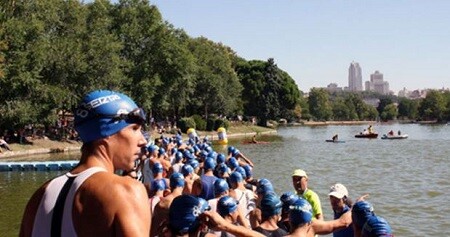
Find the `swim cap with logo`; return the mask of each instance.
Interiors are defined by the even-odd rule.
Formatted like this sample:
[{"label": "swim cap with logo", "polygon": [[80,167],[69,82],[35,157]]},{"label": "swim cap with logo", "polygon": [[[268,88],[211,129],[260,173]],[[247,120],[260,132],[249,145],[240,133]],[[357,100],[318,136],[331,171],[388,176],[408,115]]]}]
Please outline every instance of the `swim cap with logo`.
[{"label": "swim cap with logo", "polygon": [[373,215],[375,216],[370,216],[367,220],[362,229],[361,236],[364,237],[389,237],[393,236],[392,231],[390,226],[384,218],[377,216]]},{"label": "swim cap with logo", "polygon": [[89,93],[83,98],[80,105],[74,110],[74,126],[82,141],[86,143],[110,136],[115,134],[127,126],[134,123],[143,124],[145,121],[145,114],[143,110],[138,107],[132,99],[122,93],[106,90],[98,90]]},{"label": "swim cap with logo", "polygon": [[169,210],[169,227],[174,234],[178,235],[182,235],[195,232],[198,228],[200,224],[200,215],[205,211],[209,209],[209,206],[203,201],[195,196],[189,195],[184,194],[175,198],[171,204]]},{"label": "swim cap with logo", "polygon": [[213,184],[214,190],[214,195],[217,196],[229,190],[229,186],[226,180],[221,178],[219,178],[215,180]]},{"label": "swim cap with logo", "polygon": [[312,208],[308,201],[302,198],[298,198],[293,204],[289,206],[290,213],[289,215],[289,219],[291,223],[291,226],[296,227],[296,226],[305,224],[311,222],[312,218]]},{"label": "swim cap with logo", "polygon": [[364,224],[370,216],[371,216],[375,215],[373,206],[368,202],[366,201],[360,201],[353,204],[352,209],[352,219],[354,223],[355,223],[357,227],[362,228]]},{"label": "swim cap with logo", "polygon": [[185,183],[184,176],[180,173],[173,173],[170,177],[169,182],[170,180],[170,188],[173,189],[179,187],[184,187]]},{"label": "swim cap with logo", "polygon": [[224,217],[229,214],[232,213],[237,210],[238,206],[238,205],[237,201],[233,198],[229,196],[224,196],[219,199],[217,203],[217,212],[223,217]]},{"label": "swim cap with logo", "polygon": [[163,167],[161,163],[155,163],[152,168],[152,171],[154,174],[163,173]]},{"label": "swim cap with logo", "polygon": [[283,204],[282,211],[285,212],[289,211],[289,206],[291,205],[299,198],[295,193],[288,191],[289,192],[285,192],[280,196],[280,200],[281,200]]},{"label": "swim cap with logo", "polygon": [[282,206],[282,202],[281,202],[279,197],[274,193],[266,193],[262,198],[260,205],[261,210],[263,218],[265,219],[271,216],[281,214]]}]

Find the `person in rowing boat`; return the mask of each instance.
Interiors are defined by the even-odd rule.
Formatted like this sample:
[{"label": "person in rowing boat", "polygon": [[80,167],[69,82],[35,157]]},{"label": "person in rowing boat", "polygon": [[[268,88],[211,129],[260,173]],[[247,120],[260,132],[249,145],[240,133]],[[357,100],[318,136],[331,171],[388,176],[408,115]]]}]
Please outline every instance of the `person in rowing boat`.
[{"label": "person in rowing boat", "polygon": [[147,143],[141,129],[146,117],[142,109],[138,107],[132,99],[122,93],[106,90],[98,90],[87,94],[74,112],[74,120],[75,128],[83,142],[79,164],[69,172],[55,178],[41,186],[33,195],[25,208],[20,231],[20,236],[133,236],[149,236],[151,223],[150,214],[150,207],[146,189],[142,183],[128,176],[119,176],[114,173],[121,170],[127,173],[135,169],[135,162],[140,156],[142,149]]},{"label": "person in rowing boat", "polygon": [[332,138],[333,142],[336,142],[338,139],[338,134],[335,134]]}]

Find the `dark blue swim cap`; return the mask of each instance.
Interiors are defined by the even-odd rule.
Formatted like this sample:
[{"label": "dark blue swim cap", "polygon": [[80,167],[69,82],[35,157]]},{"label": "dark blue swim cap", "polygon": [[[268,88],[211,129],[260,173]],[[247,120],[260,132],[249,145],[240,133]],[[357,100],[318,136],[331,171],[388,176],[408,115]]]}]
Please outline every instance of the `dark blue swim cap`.
[{"label": "dark blue swim cap", "polygon": [[233,170],[239,166],[239,163],[235,157],[230,157],[228,161],[228,167]]},{"label": "dark blue swim cap", "polygon": [[205,171],[209,170],[213,170],[214,169],[216,165],[215,161],[211,158],[206,158],[204,162],[204,166],[203,167]]},{"label": "dark blue swim cap", "polygon": [[217,155],[217,163],[220,164],[224,163],[226,158],[224,154],[220,153]]},{"label": "dark blue swim cap", "polygon": [[293,204],[299,197],[294,193],[289,191],[290,192],[285,192],[281,195],[280,200],[281,200],[283,204],[282,211],[285,212],[289,211],[289,206]]},{"label": "dark blue swim cap", "polygon": [[236,171],[234,172],[232,172],[230,176],[230,181],[233,185],[233,183],[238,183],[243,181],[243,177],[242,177],[241,173],[240,173]]},{"label": "dark blue swim cap", "polygon": [[219,178],[215,180],[213,185],[214,187],[214,195],[217,196],[229,190],[229,186],[225,179]]},{"label": "dark blue swim cap", "polygon": [[393,236],[392,231],[390,226],[384,218],[377,216],[373,215],[375,216],[370,216],[367,220],[362,229],[361,236],[364,237],[389,237]]},{"label": "dark blue swim cap", "polygon": [[290,213],[289,215],[289,219],[291,223],[291,226],[297,227],[296,226],[308,223],[312,221],[312,208],[309,202],[302,198],[298,198],[293,204],[289,206]]},{"label": "dark blue swim cap", "polygon": [[247,164],[242,167],[244,168],[246,175],[246,177],[249,178],[253,176],[253,171],[252,173],[253,168],[248,164]]},{"label": "dark blue swim cap", "polygon": [[169,210],[169,227],[171,231],[178,235],[182,235],[195,232],[198,228],[200,224],[200,215],[205,211],[211,208],[203,201],[195,196],[189,195],[182,195],[175,198],[171,204]]},{"label": "dark blue swim cap", "polygon": [[276,215],[281,214],[282,207],[282,203],[279,198],[275,193],[271,192],[272,193],[268,193],[263,196],[261,201],[260,206],[263,218],[268,218],[268,217]]},{"label": "dark blue swim cap", "polygon": [[224,217],[229,214],[232,213],[237,210],[238,206],[238,205],[237,201],[233,198],[229,196],[224,196],[219,199],[217,203],[217,212],[223,217]]},{"label": "dark blue swim cap", "polygon": [[263,178],[258,180],[257,187],[256,191],[258,195],[263,195],[267,193],[274,192],[274,189],[272,183],[267,179]]},{"label": "dark blue swim cap", "polygon": [[165,190],[166,186],[165,180],[163,179],[156,179],[152,181],[150,189],[152,190],[150,191],[161,191]]},{"label": "dark blue swim cap", "polygon": [[183,165],[181,169],[181,173],[185,176],[187,176],[192,173],[194,173],[194,169],[191,165],[187,164],[186,164],[184,165]]},{"label": "dark blue swim cap", "polygon": [[170,188],[184,187],[185,183],[184,177],[181,173],[177,173],[177,172],[171,175],[169,180],[170,182]]},{"label": "dark blue swim cap", "polygon": [[132,99],[122,93],[106,90],[98,90],[89,93],[83,98],[80,104],[74,111],[74,126],[82,141],[86,143],[110,136],[115,134],[127,126],[134,123],[143,124],[146,117],[144,111],[138,107]]},{"label": "dark blue swim cap", "polygon": [[367,220],[369,217],[374,215],[374,211],[373,207],[369,202],[365,201],[360,201],[353,204],[352,209],[352,220],[354,224],[356,224],[357,227],[362,228],[364,224]]},{"label": "dark blue swim cap", "polygon": [[152,169],[152,171],[154,174],[163,173],[163,167],[161,163],[154,163]]},{"label": "dark blue swim cap", "polygon": [[239,167],[236,168],[235,171],[241,173],[241,174],[244,180],[245,179],[247,178],[246,173],[244,169],[244,168],[239,166]]}]

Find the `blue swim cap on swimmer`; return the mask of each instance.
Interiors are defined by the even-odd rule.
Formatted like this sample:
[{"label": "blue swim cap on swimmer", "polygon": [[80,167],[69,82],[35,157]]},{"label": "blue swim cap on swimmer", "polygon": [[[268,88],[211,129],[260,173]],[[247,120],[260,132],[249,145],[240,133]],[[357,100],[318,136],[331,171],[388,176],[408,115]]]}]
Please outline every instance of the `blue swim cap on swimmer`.
[{"label": "blue swim cap on swimmer", "polygon": [[290,222],[292,227],[296,227],[296,226],[308,223],[312,221],[312,208],[309,202],[302,198],[299,198],[291,205],[289,207],[290,212],[289,217]]},{"label": "blue swim cap on swimmer", "polygon": [[228,149],[228,154],[234,153],[233,152],[235,149],[235,147],[231,146],[229,146]]},{"label": "blue swim cap on swimmer", "polygon": [[74,111],[74,126],[82,141],[86,143],[110,136],[115,134],[127,126],[134,123],[143,124],[146,117],[144,111],[138,107],[132,99],[122,93],[106,90],[98,90],[89,93],[83,98],[80,104]]},{"label": "blue swim cap on swimmer", "polygon": [[353,204],[352,209],[352,219],[354,223],[357,227],[362,228],[364,224],[367,220],[369,217],[374,215],[374,211],[373,207],[369,202],[365,201],[360,201]]},{"label": "blue swim cap on swimmer", "polygon": [[190,167],[191,165],[194,170],[199,167],[200,164],[199,163],[196,159],[193,159],[189,161]]},{"label": "blue swim cap on swimmer", "polygon": [[235,157],[230,157],[228,161],[228,166],[231,167],[229,168],[233,170],[239,166],[239,164]]},{"label": "blue swim cap on swimmer", "polygon": [[162,173],[163,171],[163,167],[161,163],[154,163],[153,167],[152,168],[152,172],[155,174]]},{"label": "blue swim cap on swimmer", "polygon": [[205,159],[203,168],[204,168],[205,171],[209,170],[213,170],[214,169],[216,165],[215,161],[211,158],[206,158],[208,159]]},{"label": "blue swim cap on swimmer", "polygon": [[147,151],[150,153],[152,153],[157,150],[159,150],[159,147],[156,145],[151,145],[147,147]]},{"label": "blue swim cap on swimmer", "polygon": [[384,218],[377,216],[373,215],[375,216],[370,216],[367,220],[362,229],[361,236],[364,237],[388,237],[393,236],[392,231],[390,226]]},{"label": "blue swim cap on swimmer", "polygon": [[219,178],[215,180],[213,184],[214,190],[214,195],[217,196],[224,193],[225,192],[229,190],[229,186],[226,180],[221,178]]},{"label": "blue swim cap on swimmer", "polygon": [[161,147],[160,149],[159,147],[158,154],[159,156],[164,155],[166,153],[165,149]]},{"label": "blue swim cap on swimmer", "polygon": [[253,176],[252,170],[253,168],[248,164],[247,164],[243,166],[243,168],[245,172],[247,178],[249,178]]},{"label": "blue swim cap on swimmer", "polygon": [[237,210],[238,206],[238,205],[237,201],[233,198],[229,196],[224,196],[219,199],[217,203],[217,212],[223,217],[224,217],[229,214],[232,213]]},{"label": "blue swim cap on swimmer", "polygon": [[293,204],[299,197],[294,193],[289,191],[290,192],[285,192],[280,196],[280,200],[281,200],[283,204],[282,211],[285,212],[289,211],[289,206]]},{"label": "blue swim cap on swimmer", "polygon": [[176,151],[175,157],[175,161],[176,163],[180,162],[183,158],[183,154],[179,151],[177,153]]},{"label": "blue swim cap on swimmer", "polygon": [[170,180],[170,187],[171,189],[179,187],[184,187],[185,183],[184,176],[180,173],[173,173],[170,177],[169,182]]},{"label": "blue swim cap on swimmer", "polygon": [[275,193],[271,192],[264,195],[262,198],[260,205],[261,210],[263,219],[265,219],[271,216],[281,214],[282,207],[282,203],[279,198]]},{"label": "blue swim cap on swimmer", "polygon": [[226,158],[224,154],[220,153],[217,155],[217,164],[221,164],[224,163]]},{"label": "blue swim cap on swimmer", "polygon": [[234,172],[232,172],[230,176],[230,182],[233,183],[238,183],[243,181],[243,177],[242,177],[241,173],[240,173],[236,171]]},{"label": "blue swim cap on swimmer", "polygon": [[237,149],[236,149],[232,152],[232,156],[235,157],[239,156],[240,155],[240,151]]},{"label": "blue swim cap on swimmer", "polygon": [[219,177],[223,177],[223,175],[228,174],[229,174],[230,170],[229,170],[228,166],[227,166],[223,163],[221,164],[219,164],[216,168],[217,171],[219,175]]},{"label": "blue swim cap on swimmer", "polygon": [[244,169],[244,168],[239,166],[239,167],[236,168],[235,171],[240,173],[242,175],[243,179],[244,179],[248,178],[246,177],[246,173]]},{"label": "blue swim cap on swimmer", "polygon": [[198,198],[194,196],[190,195],[182,195],[175,198],[171,204],[169,210],[169,227],[174,234],[178,235],[182,235],[195,232],[198,228],[200,223],[200,215],[210,206],[205,206],[204,202],[203,202]]},{"label": "blue swim cap on swimmer", "polygon": [[186,164],[184,165],[183,165],[181,169],[181,173],[185,176],[189,176],[187,175],[194,173],[194,169],[191,165],[187,164]]},{"label": "blue swim cap on swimmer", "polygon": [[150,188],[151,191],[161,191],[165,190],[166,186],[165,180],[163,179],[156,179],[152,181]]},{"label": "blue swim cap on swimmer", "polygon": [[272,183],[267,179],[263,178],[259,180],[258,179],[257,187],[256,191],[258,195],[263,195],[272,192],[274,192],[274,189]]}]

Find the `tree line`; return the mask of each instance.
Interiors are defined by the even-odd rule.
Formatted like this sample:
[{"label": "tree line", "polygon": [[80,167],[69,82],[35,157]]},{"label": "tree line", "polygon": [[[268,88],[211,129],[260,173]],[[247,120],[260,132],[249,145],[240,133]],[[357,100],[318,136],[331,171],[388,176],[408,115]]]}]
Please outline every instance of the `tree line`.
[{"label": "tree line", "polygon": [[[129,95],[154,118],[178,118],[200,115],[204,117],[219,115],[230,117],[236,115],[255,116],[260,125],[265,125],[267,121],[284,118],[290,121],[297,121],[301,119],[332,120],[352,120],[371,119],[385,114],[387,119],[391,114],[389,104],[380,112],[362,102],[361,95],[334,96],[319,89],[312,90],[306,99],[291,76],[277,66],[274,59],[260,60],[247,60],[239,56],[229,47],[202,37],[192,38],[182,29],[178,29],[163,19],[158,9],[147,0],[121,0],[114,4],[106,0],[84,1],[45,0],[29,1],[4,0],[0,5],[0,131],[22,127],[28,124],[54,124],[60,114],[71,112],[85,93],[97,89],[108,89],[121,91]],[[399,116],[448,119],[449,95],[438,93],[434,101],[420,103],[416,105],[416,101],[401,102],[395,109]],[[417,113],[410,112],[417,107]]]}]

